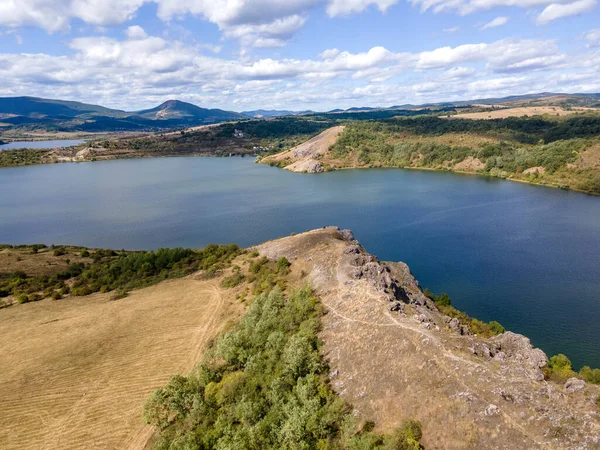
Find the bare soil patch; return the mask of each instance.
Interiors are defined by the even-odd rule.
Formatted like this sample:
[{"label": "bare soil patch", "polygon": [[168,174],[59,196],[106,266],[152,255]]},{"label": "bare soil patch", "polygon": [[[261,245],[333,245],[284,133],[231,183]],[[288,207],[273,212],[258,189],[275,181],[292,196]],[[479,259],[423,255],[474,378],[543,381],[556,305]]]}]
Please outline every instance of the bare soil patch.
[{"label": "bare soil patch", "polygon": [[271,156],[264,158],[263,162],[268,163],[275,162],[288,161],[291,163],[285,169],[295,172],[302,172],[311,171],[310,168],[314,168],[317,161],[325,157],[328,153],[330,148],[337,140],[340,135],[344,130],[344,126],[337,126],[328,129],[309,140],[287,151]]}]

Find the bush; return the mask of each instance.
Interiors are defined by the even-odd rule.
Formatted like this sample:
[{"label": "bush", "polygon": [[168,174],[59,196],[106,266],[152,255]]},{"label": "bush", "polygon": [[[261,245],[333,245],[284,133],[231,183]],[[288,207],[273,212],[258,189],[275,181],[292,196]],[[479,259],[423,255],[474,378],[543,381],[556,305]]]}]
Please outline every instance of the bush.
[{"label": "bush", "polygon": [[68,253],[64,247],[60,247],[56,249],[55,249],[53,253],[53,255],[57,257],[58,256],[62,256]]},{"label": "bush", "polygon": [[277,270],[280,274],[285,275],[289,273],[289,268],[291,264],[287,259],[286,257],[281,257],[277,262]]},{"label": "bush", "polygon": [[32,245],[31,249],[31,253],[36,254],[39,252],[37,251],[47,248],[47,246],[43,244],[34,244],[36,245]]},{"label": "bush", "polygon": [[231,276],[227,277],[222,281],[221,286],[225,288],[232,288],[237,286],[242,283],[245,279],[245,276],[239,272],[234,272]]},{"label": "bush", "polygon": [[29,302],[30,300],[28,295],[24,293],[22,293],[17,296],[17,300],[19,304],[21,304]]},{"label": "bush", "polygon": [[90,252],[86,249],[87,250],[83,250],[80,255],[82,257],[90,257]]},{"label": "bush", "polygon": [[122,289],[117,289],[114,293],[112,297],[112,300],[117,300],[125,298],[128,296],[128,292],[126,290]]},{"label": "bush", "polygon": [[580,377],[587,382],[593,384],[600,384],[600,369],[593,369],[588,366],[584,366],[579,372],[579,377]]},{"label": "bush", "polygon": [[559,355],[552,356],[549,360],[547,366],[543,369],[545,377],[553,381],[562,383],[571,378],[576,376],[576,374],[572,369],[572,365],[570,360],[563,354],[557,354]]},{"label": "bush", "polygon": [[506,331],[502,325],[496,321],[494,321],[487,323],[471,317],[467,314],[453,307],[451,299],[447,294],[442,293],[439,297],[432,293],[429,289],[425,289],[423,292],[428,298],[432,300],[440,311],[444,314],[450,317],[459,319],[469,330],[473,334],[487,338],[501,334]]}]

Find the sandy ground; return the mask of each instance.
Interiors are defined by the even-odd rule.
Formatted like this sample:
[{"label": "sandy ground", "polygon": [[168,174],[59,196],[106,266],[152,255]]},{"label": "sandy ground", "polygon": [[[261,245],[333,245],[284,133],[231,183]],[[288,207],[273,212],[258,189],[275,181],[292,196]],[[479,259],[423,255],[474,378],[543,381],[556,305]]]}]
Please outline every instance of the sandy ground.
[{"label": "sandy ground", "polygon": [[446,116],[446,118],[480,119],[496,119],[500,118],[530,116],[543,115],[545,114],[563,116],[588,111],[598,111],[597,109],[580,107],[570,110],[566,110],[560,107],[544,106],[538,107],[522,107],[485,111],[486,112],[468,113],[460,114],[452,116]]},{"label": "sandy ground", "polygon": [[164,385],[172,375],[188,373],[199,360],[209,341],[215,337],[227,321],[237,319],[243,306],[232,298],[233,292],[220,290],[218,280],[204,281],[186,278],[165,282],[149,288],[133,292],[125,299],[111,302],[109,294],[97,294],[87,297],[31,303],[0,310],[0,367],[0,446],[3,450],[18,449],[142,449],[152,434],[152,429],[143,423],[142,408],[148,396],[156,389]]}]

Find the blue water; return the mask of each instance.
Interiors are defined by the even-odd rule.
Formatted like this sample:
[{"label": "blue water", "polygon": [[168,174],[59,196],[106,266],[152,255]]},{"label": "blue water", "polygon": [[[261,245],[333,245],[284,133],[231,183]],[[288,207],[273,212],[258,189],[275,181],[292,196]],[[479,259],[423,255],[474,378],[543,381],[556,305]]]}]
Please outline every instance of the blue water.
[{"label": "blue water", "polygon": [[482,320],[497,320],[509,329],[526,335],[550,355],[564,351],[577,366],[585,364],[600,367],[600,197],[480,177],[443,173],[385,169],[340,171],[316,175],[295,174],[254,163],[250,158],[164,158],[37,166],[0,169],[0,242],[18,244],[22,243],[71,244],[98,247],[138,249],[179,246],[202,247],[209,243],[237,243],[244,246],[330,224],[351,229],[368,250],[383,260],[406,261],[422,285],[436,292],[448,292],[457,307]]},{"label": "blue water", "polygon": [[6,144],[0,145],[0,150],[31,148],[45,149],[59,147],[63,148],[66,147],[75,146],[83,143],[86,141],[78,140],[52,140],[50,141],[25,141],[13,142]]}]

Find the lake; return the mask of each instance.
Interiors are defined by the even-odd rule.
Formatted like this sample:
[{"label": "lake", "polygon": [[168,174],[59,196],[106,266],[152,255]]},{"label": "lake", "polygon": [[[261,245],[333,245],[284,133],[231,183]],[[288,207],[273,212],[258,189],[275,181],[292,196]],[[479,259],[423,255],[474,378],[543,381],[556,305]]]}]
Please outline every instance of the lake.
[{"label": "lake", "polygon": [[251,158],[163,158],[47,165],[0,169],[0,242],[14,244],[35,243],[80,245],[121,249],[150,249],[179,246],[199,248],[211,243],[237,243],[244,246],[330,224],[352,229],[366,249],[381,259],[407,262],[422,286],[438,293],[447,291],[456,307],[486,321],[497,320],[510,330],[527,335],[550,356],[563,351],[578,366],[586,364],[600,368],[600,198],[571,192],[481,177],[423,171],[388,169],[352,170],[313,175],[296,174],[254,163]]},{"label": "lake", "polygon": [[49,141],[25,141],[13,142],[6,144],[0,145],[0,151],[3,150],[15,149],[30,148],[46,149],[58,147],[64,148],[65,147],[75,146],[86,142],[82,140],[51,140]]}]

